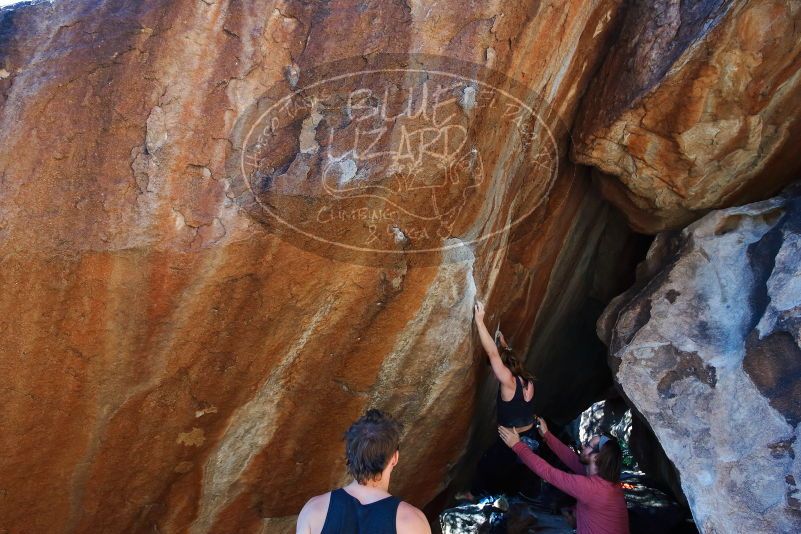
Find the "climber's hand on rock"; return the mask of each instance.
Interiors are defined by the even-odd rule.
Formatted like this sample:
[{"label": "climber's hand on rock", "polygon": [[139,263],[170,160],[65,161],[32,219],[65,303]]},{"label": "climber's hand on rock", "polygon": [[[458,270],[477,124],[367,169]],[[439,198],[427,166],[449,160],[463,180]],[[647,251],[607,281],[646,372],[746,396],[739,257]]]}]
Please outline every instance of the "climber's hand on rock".
[{"label": "climber's hand on rock", "polygon": [[508,345],[502,332],[499,332],[499,337],[501,346],[504,348],[508,348]]},{"label": "climber's hand on rock", "polygon": [[520,439],[516,429],[500,426],[498,427],[499,433],[501,438],[507,446],[512,447],[517,443],[520,442]]},{"label": "climber's hand on rock", "polygon": [[539,417],[537,417],[538,425],[537,424],[538,431],[541,437],[546,437],[544,436],[548,433],[548,429],[547,424],[543,418]]},{"label": "climber's hand on rock", "polygon": [[474,313],[475,321],[483,323],[485,312],[484,305],[480,301],[476,301],[474,308]]}]

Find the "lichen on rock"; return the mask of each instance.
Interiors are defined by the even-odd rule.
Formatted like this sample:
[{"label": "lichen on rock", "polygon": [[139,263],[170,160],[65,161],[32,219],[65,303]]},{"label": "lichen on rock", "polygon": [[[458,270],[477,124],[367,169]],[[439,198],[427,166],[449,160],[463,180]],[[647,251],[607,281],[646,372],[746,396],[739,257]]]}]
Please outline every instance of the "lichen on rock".
[{"label": "lichen on rock", "polygon": [[610,343],[610,363],[616,371],[615,379],[630,402],[646,420],[680,475],[681,484],[699,528],[704,532],[795,531],[801,523],[801,513],[795,481],[801,469],[801,455],[795,454],[800,431],[798,405],[801,383],[801,296],[798,242],[801,237],[801,189],[794,185],[779,197],[749,205],[713,212],[676,234],[663,234],[654,244],[636,285],[609,305],[599,323],[599,335]]}]

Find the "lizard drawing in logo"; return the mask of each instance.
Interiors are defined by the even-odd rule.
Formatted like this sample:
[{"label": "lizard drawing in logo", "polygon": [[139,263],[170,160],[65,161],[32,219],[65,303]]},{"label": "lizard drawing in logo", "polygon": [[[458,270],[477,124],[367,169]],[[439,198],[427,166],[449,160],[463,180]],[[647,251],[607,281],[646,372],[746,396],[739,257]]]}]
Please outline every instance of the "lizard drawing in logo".
[{"label": "lizard drawing in logo", "polygon": [[[401,124],[398,128],[363,131],[357,129],[350,149],[333,156],[330,149],[323,164],[322,181],[324,190],[335,199],[372,199],[381,201],[404,216],[399,225],[410,224],[427,229],[425,237],[445,239],[453,235],[454,226],[468,201],[477,195],[484,180],[484,163],[479,149],[468,144],[467,128],[460,124],[449,124],[437,127],[428,125],[415,128],[413,124]],[[329,148],[335,144],[332,138]]]}]

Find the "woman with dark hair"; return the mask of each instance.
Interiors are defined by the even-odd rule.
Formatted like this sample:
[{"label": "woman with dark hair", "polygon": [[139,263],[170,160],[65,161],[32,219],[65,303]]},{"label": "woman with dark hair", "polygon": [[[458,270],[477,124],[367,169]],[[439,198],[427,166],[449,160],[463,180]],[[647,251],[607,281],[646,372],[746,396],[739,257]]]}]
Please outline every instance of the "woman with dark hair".
[{"label": "woman with dark hair", "polygon": [[499,436],[520,458],[531,470],[548,482],[577,500],[576,510],[577,534],[629,534],[629,528],[627,507],[623,491],[619,483],[622,463],[622,450],[616,438],[605,436],[594,436],[583,446],[581,454],[577,454],[549,432],[546,422],[539,417],[539,432],[547,445],[575,474],[571,474],[551,466],[522,442],[515,430],[499,426]]},{"label": "woman with dark hair", "polygon": [[[533,400],[535,391],[534,376],[528,371],[512,349],[507,344],[502,334],[498,332],[497,339],[493,339],[484,323],[485,310],[481,301],[475,304],[474,317],[482,345],[488,357],[494,375],[499,384],[496,407],[498,424],[513,429],[533,448],[538,447],[534,422]],[[539,479],[526,474],[516,456],[499,439],[481,458],[469,497],[480,494],[505,492],[516,493],[525,483],[527,494],[537,494],[539,490]]]}]

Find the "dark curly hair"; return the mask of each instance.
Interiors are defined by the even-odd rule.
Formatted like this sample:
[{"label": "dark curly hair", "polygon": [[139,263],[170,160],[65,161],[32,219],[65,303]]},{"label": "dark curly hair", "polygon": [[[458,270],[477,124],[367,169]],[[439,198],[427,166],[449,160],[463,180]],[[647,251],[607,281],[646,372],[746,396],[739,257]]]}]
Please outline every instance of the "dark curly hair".
[{"label": "dark curly hair", "polygon": [[402,425],[390,415],[377,409],[371,409],[349,427],[344,436],[346,453],[345,457],[348,472],[358,483],[362,484],[371,480],[378,480],[395,452],[399,449],[400,436],[402,431]]}]

